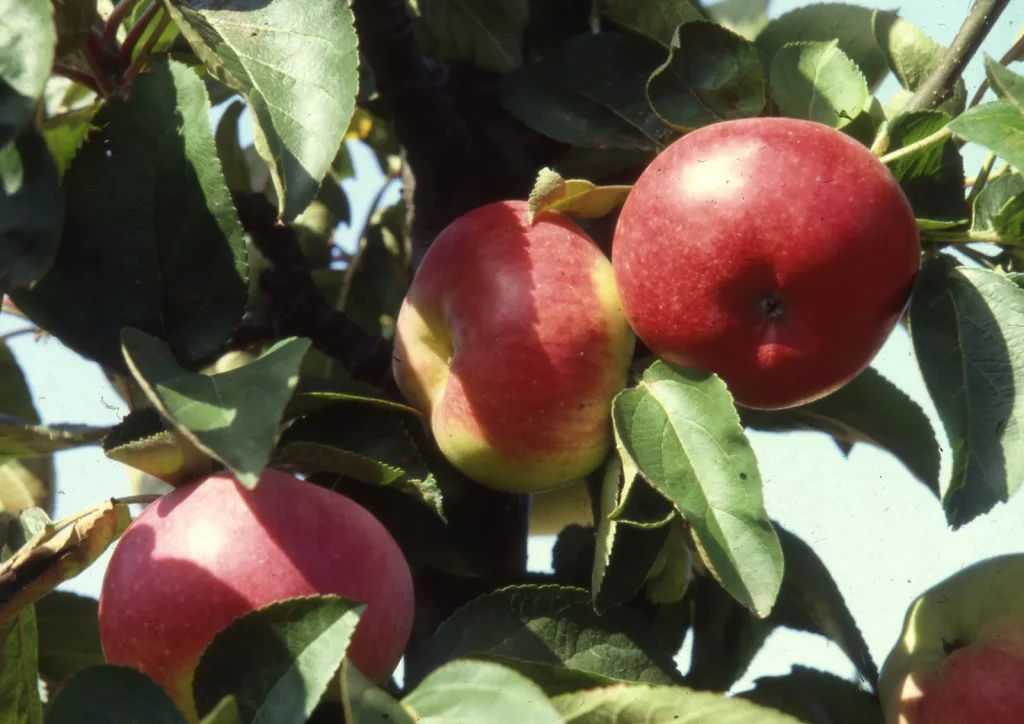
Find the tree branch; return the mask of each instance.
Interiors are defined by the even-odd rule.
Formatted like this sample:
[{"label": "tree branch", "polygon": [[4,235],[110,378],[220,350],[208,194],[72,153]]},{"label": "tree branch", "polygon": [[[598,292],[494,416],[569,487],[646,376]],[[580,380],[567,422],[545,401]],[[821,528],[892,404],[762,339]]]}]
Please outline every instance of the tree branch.
[{"label": "tree branch", "polygon": [[972,8],[945,55],[935,70],[917,90],[904,109],[905,112],[933,109],[951,96],[957,81],[1000,15],[1008,4],[1010,0],[976,0]]}]

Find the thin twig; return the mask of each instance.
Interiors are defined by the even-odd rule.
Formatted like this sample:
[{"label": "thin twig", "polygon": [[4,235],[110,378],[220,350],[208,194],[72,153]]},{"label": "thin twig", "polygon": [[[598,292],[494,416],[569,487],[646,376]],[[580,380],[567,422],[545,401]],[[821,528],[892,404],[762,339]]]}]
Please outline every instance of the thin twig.
[{"label": "thin twig", "polygon": [[983,243],[996,244],[1004,246],[1024,246],[1024,237],[1008,237],[1002,236],[995,232],[979,232],[967,230],[963,231],[951,231],[935,230],[922,232],[925,241],[946,244],[962,244]]},{"label": "thin twig", "polygon": [[33,326],[16,330],[0,335],[0,343],[5,343],[11,339],[31,333],[42,333],[44,332],[37,327]]},{"label": "thin twig", "polygon": [[972,208],[974,200],[985,186],[997,158],[996,154],[990,152],[985,158],[972,186],[967,198],[967,202],[968,208]]},{"label": "thin twig", "polygon": [[121,0],[112,10],[107,20],[103,34],[104,40],[109,44],[113,45],[116,41],[117,31],[124,20],[129,14],[139,0]]},{"label": "thin twig", "polygon": [[122,84],[127,85],[140,73],[148,60],[153,47],[156,43],[170,22],[170,15],[164,14],[153,29],[152,33],[147,39],[142,49],[131,65],[125,72],[122,77]]},{"label": "thin twig", "polygon": [[914,94],[903,110],[907,112],[932,109],[936,107],[952,95],[957,81],[1000,15],[1008,4],[1010,0],[975,0],[975,3],[949,48],[936,68]]},{"label": "thin twig", "polygon": [[88,88],[100,96],[100,90],[99,85],[96,80],[90,73],[60,64],[55,64],[52,68],[52,74],[63,77]]},{"label": "thin twig", "polygon": [[[986,183],[990,182],[1000,177],[1010,171],[1011,169],[1008,163],[1004,162],[997,168],[996,168],[989,173],[985,182]],[[976,176],[974,177],[966,177],[964,184],[965,188],[974,186],[978,181],[980,177]]]},{"label": "thin twig", "polygon": [[93,27],[87,37],[80,52],[84,61],[97,84],[99,95],[105,100],[109,99],[115,90],[108,75],[104,71],[99,60],[104,41],[102,35],[97,29]]},{"label": "thin twig", "polygon": [[[999,61],[1001,65],[1005,66],[1014,61],[1024,57],[1024,32],[1022,32],[1015,42]],[[968,107],[972,107],[978,104],[981,100],[985,93],[989,88],[989,82],[987,76],[981,84],[971,101]]]},{"label": "thin twig", "polygon": [[121,46],[120,54],[120,58],[123,64],[127,66],[132,62],[132,55],[139,40],[144,33],[152,20],[160,10],[162,6],[159,2],[153,0],[150,4],[143,12],[127,34],[124,41]]}]

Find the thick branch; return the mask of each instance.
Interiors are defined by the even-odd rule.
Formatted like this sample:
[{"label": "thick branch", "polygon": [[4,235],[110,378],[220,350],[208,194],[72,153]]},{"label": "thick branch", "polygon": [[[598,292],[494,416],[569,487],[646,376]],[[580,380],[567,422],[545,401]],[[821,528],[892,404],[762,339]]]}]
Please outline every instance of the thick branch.
[{"label": "thick branch", "polygon": [[917,90],[905,108],[905,112],[933,109],[950,97],[965,68],[1009,2],[1009,0],[975,0],[975,3],[946,53],[937,68]]}]

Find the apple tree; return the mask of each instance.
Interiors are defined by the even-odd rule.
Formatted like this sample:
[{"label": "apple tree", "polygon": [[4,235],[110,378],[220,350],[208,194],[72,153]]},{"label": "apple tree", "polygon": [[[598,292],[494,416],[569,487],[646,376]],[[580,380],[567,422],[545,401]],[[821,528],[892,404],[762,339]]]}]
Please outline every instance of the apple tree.
[{"label": "apple tree", "polygon": [[[889,661],[875,662],[834,578],[812,546],[779,524],[763,501],[762,477],[746,431],[820,431],[844,452],[863,444],[887,451],[929,490],[955,530],[1004,503],[1024,484],[1024,178],[1024,32],[1001,58],[984,57],[985,83],[968,88],[961,75],[1010,2],[974,0],[948,49],[891,9],[811,3],[770,19],[761,0],[0,0],[0,280],[4,310],[100,368],[129,411],[116,426],[42,425],[16,358],[4,340],[0,386],[0,721],[14,723],[489,722],[819,724],[1024,720],[1024,606],[1003,592],[1024,583],[1024,565],[1017,556],[982,561],[916,600]],[[133,490],[56,521],[53,455],[90,445],[124,466]],[[802,666],[730,694],[769,635],[782,626],[831,640],[857,668],[857,682]],[[943,429],[869,363],[897,324],[905,327]],[[356,219],[342,183],[354,175],[349,143],[370,147],[387,183],[401,179],[401,200]],[[113,550],[99,601],[59,588]],[[558,532],[551,574],[526,569],[529,532]],[[981,168],[964,168],[966,143],[987,149]],[[252,120],[254,143],[239,140],[241,114]],[[948,476],[939,474],[943,439],[953,452]],[[891,100],[877,94],[888,77],[902,88]],[[693,651],[688,667],[676,661],[685,640]],[[354,249],[337,243],[343,230],[355,232]]]}]

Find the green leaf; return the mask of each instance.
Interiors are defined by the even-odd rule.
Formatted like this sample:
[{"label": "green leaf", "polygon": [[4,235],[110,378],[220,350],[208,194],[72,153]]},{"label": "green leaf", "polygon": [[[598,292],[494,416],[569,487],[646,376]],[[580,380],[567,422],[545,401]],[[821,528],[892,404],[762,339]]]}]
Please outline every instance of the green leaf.
[{"label": "green leaf", "polygon": [[867,84],[859,68],[840,48],[837,40],[825,42],[803,42],[787,44],[775,53],[770,72],[773,99],[786,116],[811,120],[836,128],[842,128],[868,107],[871,99]]},{"label": "green leaf", "polygon": [[646,370],[638,387],[623,391],[615,398],[612,414],[618,446],[656,489],[673,503],[690,526],[702,558],[728,592],[757,615],[766,617],[774,604],[783,576],[783,558],[778,538],[764,507],[761,479],[754,454],[741,426],[730,395],[719,377],[700,371],[674,367],[657,361]]},{"label": "green leaf", "polygon": [[36,617],[32,607],[28,607],[15,616],[0,625],[0,712],[0,719],[11,724],[41,724],[43,717],[37,678],[38,674],[38,642]]},{"label": "green leaf", "polygon": [[603,13],[607,18],[620,25],[651,38],[667,47],[671,44],[675,31],[680,25],[693,21],[699,21],[704,19],[700,12],[687,0],[617,0]]},{"label": "green leaf", "polygon": [[[3,462],[8,456],[0,456],[0,513],[6,512],[16,514],[27,508],[36,507],[52,512],[55,470],[52,455],[44,455],[22,461],[9,459]],[[33,396],[17,360],[6,343],[0,343],[0,413],[35,425],[39,423],[40,418],[34,404]],[[0,533],[0,549],[5,537]]]},{"label": "green leaf", "polygon": [[315,390],[316,382],[303,377],[285,409],[284,415],[285,419],[292,419],[312,414],[329,407],[344,404],[368,405],[376,409],[408,415],[421,419],[423,414],[408,405],[388,399],[378,389],[371,386],[353,383],[348,391]]},{"label": "green leaf", "polygon": [[741,700],[678,686],[618,685],[559,696],[553,699],[553,704],[563,717],[565,724],[801,724],[797,720],[785,714]]},{"label": "green leaf", "polygon": [[[111,500],[58,524],[46,523],[22,545],[0,567],[0,623],[6,622],[64,582],[76,576],[96,561],[127,527],[131,520],[127,506]],[[33,508],[21,513],[20,520],[24,520]]]},{"label": "green leaf", "polygon": [[97,6],[97,0],[54,0],[53,5],[54,21],[56,26],[57,40],[55,59],[59,60],[74,53],[80,49],[93,26],[98,25],[101,21]]},{"label": "green leaf", "polygon": [[794,666],[788,675],[773,677],[762,677],[756,680],[754,688],[739,695],[744,699],[791,715],[803,722],[821,722],[829,724],[883,724],[883,713],[877,697],[859,687],[857,683],[840,678],[828,673],[801,666]]},{"label": "green leaf", "polygon": [[84,669],[67,682],[49,706],[45,724],[167,724],[186,724],[185,718],[162,689],[144,674],[125,666],[102,665]]},{"label": "green leaf", "polygon": [[98,130],[90,135],[63,179],[66,207],[63,234],[54,265],[33,290],[12,290],[12,299],[30,318],[75,351],[116,371],[125,369],[120,350],[120,330],[129,325],[160,335],[185,362],[211,354],[233,331],[242,314],[247,295],[247,274],[244,238],[217,159],[209,122],[207,99],[202,81],[185,65],[172,61],[154,64],[134,81],[129,99],[112,99],[93,119]]},{"label": "green leaf", "polygon": [[998,100],[973,107],[954,119],[948,126],[949,130],[960,136],[987,148],[994,152],[1016,168],[1024,168],[1024,117],[1010,101]]},{"label": "green leaf", "polygon": [[578,671],[597,683],[615,681],[639,681],[668,684],[679,678],[675,665],[659,648],[646,622],[633,609],[617,608],[600,617],[593,609],[589,592],[582,589],[550,585],[523,585],[504,588],[474,600],[452,614],[406,664],[407,682],[415,683],[445,662],[458,658],[483,658],[513,667],[531,677],[549,692],[566,683],[565,676]]},{"label": "green leaf", "polygon": [[689,540],[685,524],[680,517],[675,517],[670,524],[664,527],[667,533],[664,543],[648,573],[646,584],[647,597],[652,603],[661,605],[677,603],[684,598],[693,577],[692,556],[689,546]]},{"label": "green leaf", "polygon": [[664,122],[679,130],[690,130],[719,121],[759,116],[763,110],[766,100],[766,82],[757,47],[723,27],[704,21],[693,21],[680,26],[672,36],[669,58],[651,75],[647,85],[647,95],[654,110]]},{"label": "green leaf", "polygon": [[753,41],[769,22],[767,11],[771,0],[721,0],[715,3],[705,6],[705,10],[713,21],[732,31],[745,39]]},{"label": "green leaf", "polygon": [[976,198],[973,205],[972,220],[972,231],[995,233],[999,235],[1012,237],[1021,236],[1024,231],[1024,177],[1014,174],[1006,174],[988,182]]},{"label": "green leaf", "polygon": [[598,186],[587,180],[572,179],[564,180],[554,169],[544,168],[540,172],[528,199],[528,214],[531,224],[538,214],[544,211],[556,211],[571,216],[582,218],[599,218],[609,214],[623,204],[632,187],[627,185]]},{"label": "green leaf", "polygon": [[166,427],[158,412],[152,408],[133,409],[103,440],[104,452],[108,457],[175,486],[183,485],[214,473],[214,460],[182,433]]},{"label": "green leaf", "polygon": [[986,75],[991,86],[999,98],[1006,100],[1013,104],[1020,113],[1024,113],[1024,76],[1017,74],[996,62],[986,55],[985,60]]},{"label": "green leaf", "polygon": [[525,65],[505,77],[502,101],[506,109],[527,125],[554,139],[577,146],[624,148],[649,151],[664,147],[674,135],[657,117],[649,105],[644,89],[648,77],[663,61],[663,51],[657,46],[640,38],[617,33],[578,35],[538,63]]},{"label": "green leaf", "polygon": [[530,16],[529,0],[504,0],[497,2],[490,0],[419,0],[417,5],[422,23],[428,37],[426,45],[431,54],[440,59],[468,61],[483,69],[499,72],[508,72],[522,65],[523,38]]},{"label": "green leaf", "polygon": [[343,278],[343,283],[336,306],[373,336],[388,340],[393,337],[395,322],[409,285],[409,273],[404,241],[405,227],[404,207],[393,206],[374,215]]},{"label": "green leaf", "polygon": [[355,107],[358,84],[358,52],[352,12],[347,3],[294,0],[227,0],[215,4],[192,4],[185,0],[163,0],[177,26],[214,77],[244,96],[253,114],[256,151],[269,164],[279,203],[279,213],[289,221],[308,207],[337,154]]},{"label": "green leaf", "polygon": [[[906,91],[912,92],[917,90],[932,73],[946,54],[946,48],[933,40],[916,26],[900,18],[896,13],[887,11],[875,11],[871,23],[871,30],[888,66]],[[953,96],[938,108],[954,116],[963,112],[967,98],[966,86],[962,78],[957,80]]]},{"label": "green leaf", "polygon": [[492,663],[477,661],[455,661],[442,666],[425,678],[415,690],[403,699],[402,704],[420,724],[446,724],[450,722],[487,722],[491,724],[519,724],[526,722],[541,724],[563,724],[559,713],[537,685],[512,669]]},{"label": "green leaf", "polygon": [[952,447],[951,480],[942,500],[948,522],[956,529],[990,510],[997,502],[1006,502],[1024,483],[1024,339],[1019,331],[1024,325],[1024,290],[1006,277],[981,269],[957,267],[948,256],[925,262],[910,302],[910,331],[919,365]]},{"label": "green leaf", "polygon": [[42,136],[30,129],[0,149],[0,288],[21,287],[31,288],[48,271],[56,257],[65,210],[57,167]]},{"label": "green leaf", "polygon": [[237,192],[248,193],[253,191],[250,180],[250,170],[239,142],[239,118],[246,108],[245,103],[240,100],[235,100],[224,111],[215,131],[215,144],[222,166],[227,187],[232,191]]},{"label": "green leaf", "polygon": [[619,507],[619,498],[621,463],[617,457],[613,457],[607,466],[602,484],[600,506],[601,516],[597,523],[596,546],[591,583],[591,590],[594,608],[599,614],[603,614],[629,601],[643,585],[668,536],[670,526],[666,525],[653,528],[642,528],[621,523],[611,519],[609,514]]},{"label": "green leaf", "polygon": [[234,696],[230,695],[224,697],[216,707],[207,715],[201,720],[200,724],[242,724],[242,720],[238,707],[237,701]]},{"label": "green leaf", "polygon": [[5,18],[0,30],[0,148],[15,139],[34,118],[37,104],[43,93],[55,55],[56,34],[49,0],[0,0],[0,17]]},{"label": "green leaf", "polygon": [[921,482],[938,497],[939,491],[940,457],[938,443],[928,417],[916,402],[872,368],[867,368],[849,383],[828,396],[802,406],[778,411],[764,411],[745,408],[739,413],[745,427],[769,431],[817,430],[830,435],[841,449],[847,450],[857,443],[866,443],[890,452]]},{"label": "green leaf", "polygon": [[839,3],[818,3],[797,8],[771,21],[757,38],[757,42],[771,65],[776,54],[784,45],[795,42],[825,42],[838,41],[838,49],[856,64],[865,78],[869,90],[874,91],[889,73],[886,59],[872,32],[872,18],[874,11],[868,7]]},{"label": "green leaf", "polygon": [[91,131],[95,128],[92,123],[94,117],[101,108],[101,104],[97,103],[47,119],[42,125],[42,133],[61,178],[64,175]]},{"label": "green leaf", "polygon": [[770,619],[773,624],[822,635],[838,645],[854,664],[862,677],[873,687],[877,686],[878,670],[866,642],[829,570],[811,547],[794,534],[777,525],[786,561],[786,570],[777,606]]},{"label": "green leaf", "polygon": [[418,724],[400,703],[370,681],[346,659],[342,664],[341,678],[342,684],[342,698],[346,724]]},{"label": "green leaf", "polygon": [[[964,174],[963,159],[954,140],[950,137],[942,142],[929,145],[917,152],[888,164],[890,170],[899,182],[917,217],[927,219],[966,222],[968,213],[964,192]],[[890,142],[887,152],[892,152],[925,138],[940,130],[949,123],[950,117],[942,111],[920,111],[899,115],[890,121],[886,129]]]},{"label": "green leaf", "polygon": [[39,635],[39,675],[47,685],[51,695],[80,670],[104,663],[98,623],[98,601],[92,598],[58,590],[44,596],[34,605]]},{"label": "green leaf", "polygon": [[107,432],[107,428],[97,428],[80,425],[56,426],[49,427],[22,423],[12,418],[0,417],[0,460],[40,456],[63,450],[67,450],[90,445],[97,444]]},{"label": "green leaf", "polygon": [[340,666],[365,605],[335,595],[318,595],[272,603],[234,621],[216,635],[199,660],[193,683],[193,690],[197,711],[204,713],[214,708],[228,694],[234,695],[243,721],[255,724],[301,724],[308,719]]},{"label": "green leaf", "polygon": [[254,487],[271,454],[283,410],[297,382],[299,365],[310,344],[309,340],[293,338],[279,341],[253,362],[226,372],[210,375],[187,372],[180,367],[168,347],[159,340],[135,329],[127,328],[123,334],[125,359],[133,375],[155,406],[184,435],[201,450],[224,463],[246,487]]}]

